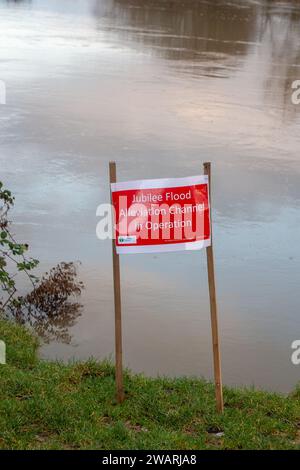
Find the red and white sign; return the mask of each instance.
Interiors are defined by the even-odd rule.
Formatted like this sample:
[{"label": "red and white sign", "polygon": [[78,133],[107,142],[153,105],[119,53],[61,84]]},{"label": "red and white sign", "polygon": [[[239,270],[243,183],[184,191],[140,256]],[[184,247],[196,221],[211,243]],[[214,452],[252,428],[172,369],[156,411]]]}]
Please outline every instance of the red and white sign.
[{"label": "red and white sign", "polygon": [[211,233],[208,176],[203,175],[194,177],[165,179],[145,180],[111,183],[112,199],[115,212],[115,227],[116,249],[118,254],[135,253],[146,253],[187,250],[198,250],[211,245]]}]

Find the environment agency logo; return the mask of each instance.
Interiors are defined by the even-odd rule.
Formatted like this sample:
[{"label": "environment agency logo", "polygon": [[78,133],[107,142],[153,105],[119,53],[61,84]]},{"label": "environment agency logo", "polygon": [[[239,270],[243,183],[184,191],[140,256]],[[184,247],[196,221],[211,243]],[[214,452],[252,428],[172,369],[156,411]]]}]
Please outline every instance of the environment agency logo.
[{"label": "environment agency logo", "polygon": [[0,364],[6,364],[6,346],[4,341],[0,340]]},{"label": "environment agency logo", "polygon": [[291,348],[295,351],[292,354],[291,359],[291,363],[292,361],[293,365],[300,365],[300,340],[296,340],[291,344]]}]

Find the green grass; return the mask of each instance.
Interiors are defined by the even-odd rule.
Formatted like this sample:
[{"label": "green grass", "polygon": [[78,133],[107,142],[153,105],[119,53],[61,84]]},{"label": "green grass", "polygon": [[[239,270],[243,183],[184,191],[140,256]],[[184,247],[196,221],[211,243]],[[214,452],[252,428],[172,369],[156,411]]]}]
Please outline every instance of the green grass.
[{"label": "green grass", "polygon": [[114,368],[110,363],[90,361],[82,363],[65,364],[38,360],[37,355],[38,342],[26,329],[5,321],[0,321],[0,338],[7,342],[7,365],[0,365],[0,449],[7,449],[295,449],[300,449],[300,389],[287,397],[268,392],[224,388],[225,411],[222,417],[215,412],[214,387],[211,383],[193,378],[179,378],[175,379],[161,378],[153,379],[125,372],[126,401],[120,406],[115,400]]}]

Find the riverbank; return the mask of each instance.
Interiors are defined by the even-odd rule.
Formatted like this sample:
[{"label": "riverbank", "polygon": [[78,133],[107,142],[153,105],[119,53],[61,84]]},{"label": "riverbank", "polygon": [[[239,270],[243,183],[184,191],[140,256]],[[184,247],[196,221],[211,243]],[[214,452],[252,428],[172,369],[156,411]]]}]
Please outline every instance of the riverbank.
[{"label": "riverbank", "polygon": [[260,391],[224,388],[225,410],[223,417],[215,413],[214,386],[203,380],[183,378],[173,379],[161,378],[153,379],[127,372],[125,376],[126,400],[121,406],[115,403],[114,369],[110,363],[92,361],[69,364],[39,360],[37,356],[38,341],[27,329],[5,321],[0,321],[0,338],[7,343],[7,365],[0,365],[0,449],[289,449],[300,449],[300,388],[288,397]]}]

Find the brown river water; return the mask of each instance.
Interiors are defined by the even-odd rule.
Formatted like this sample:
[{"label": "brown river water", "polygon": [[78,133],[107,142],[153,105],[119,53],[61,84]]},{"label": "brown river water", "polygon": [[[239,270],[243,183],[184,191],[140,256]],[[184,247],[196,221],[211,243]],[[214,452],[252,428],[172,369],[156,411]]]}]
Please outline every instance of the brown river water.
[{"label": "brown river water", "polygon": [[[69,332],[73,337],[70,345],[53,341],[41,349],[42,357],[63,359],[111,356],[114,350],[114,337],[111,242],[96,239],[97,205],[109,201],[108,162],[116,159],[119,180],[197,175],[202,172],[202,161],[212,161],[215,256],[224,382],[229,385],[251,385],[288,393],[300,378],[300,367],[291,363],[291,343],[300,338],[299,284],[300,280],[300,105],[291,104],[292,82],[300,78],[300,1],[236,0],[195,1],[157,0],[27,0],[21,1],[0,1],[0,78],[7,86],[7,105],[0,105],[0,160],[1,178],[17,197],[13,215],[15,234],[31,245],[31,254],[41,260],[41,273],[61,260],[81,260],[79,274],[86,287],[82,296],[83,312]],[[121,260],[123,297],[124,357],[126,366],[149,375],[194,375],[212,378],[212,356],[205,252],[123,256]]]}]

